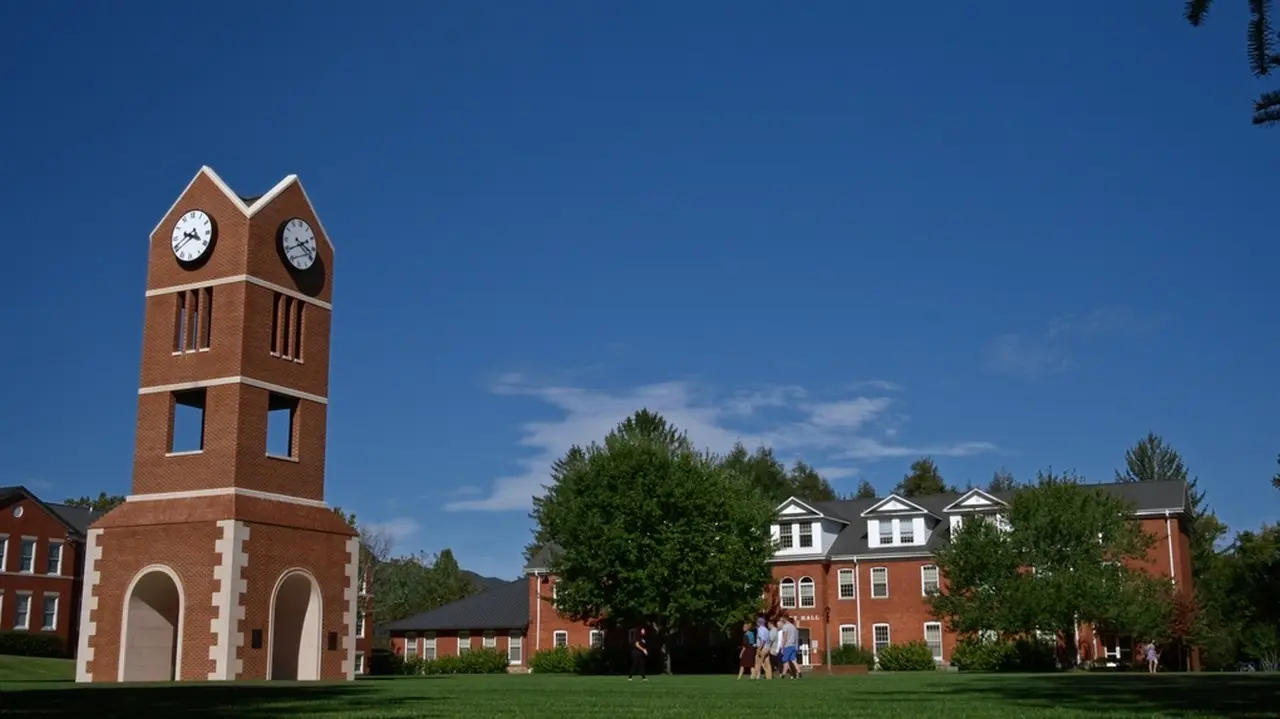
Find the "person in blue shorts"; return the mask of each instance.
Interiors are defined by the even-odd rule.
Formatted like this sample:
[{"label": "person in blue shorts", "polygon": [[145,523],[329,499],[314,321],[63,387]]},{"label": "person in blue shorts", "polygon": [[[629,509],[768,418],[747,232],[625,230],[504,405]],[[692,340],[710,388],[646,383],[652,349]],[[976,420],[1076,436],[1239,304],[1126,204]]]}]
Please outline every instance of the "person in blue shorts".
[{"label": "person in blue shorts", "polygon": [[797,658],[798,654],[798,631],[794,624],[789,616],[783,616],[780,630],[782,637],[782,646],[780,654],[781,668],[781,676],[784,678],[788,676],[788,667],[791,671],[790,677],[798,679],[800,675]]}]

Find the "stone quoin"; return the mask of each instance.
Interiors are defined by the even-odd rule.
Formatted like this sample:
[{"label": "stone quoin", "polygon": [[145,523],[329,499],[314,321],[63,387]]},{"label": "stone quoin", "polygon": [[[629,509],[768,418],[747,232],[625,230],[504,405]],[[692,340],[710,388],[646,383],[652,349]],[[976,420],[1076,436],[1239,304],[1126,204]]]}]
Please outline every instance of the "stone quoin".
[{"label": "stone quoin", "polygon": [[260,197],[239,197],[209,167],[202,167],[150,235],[132,491],[124,503],[92,524],[87,531],[77,666],[77,682],[268,679],[330,680],[355,678],[359,544],[356,533],[323,501],[334,249],[298,178],[289,175]]}]

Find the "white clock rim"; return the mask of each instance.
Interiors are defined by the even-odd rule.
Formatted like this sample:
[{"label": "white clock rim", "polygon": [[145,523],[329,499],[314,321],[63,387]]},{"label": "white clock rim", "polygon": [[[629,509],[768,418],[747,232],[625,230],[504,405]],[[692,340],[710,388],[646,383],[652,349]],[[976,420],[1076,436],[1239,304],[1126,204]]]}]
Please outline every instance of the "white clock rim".
[{"label": "white clock rim", "polygon": [[175,223],[171,237],[171,251],[177,259],[186,262],[198,260],[207,252],[212,243],[213,227],[208,228],[208,237],[201,237],[202,242],[199,246],[199,250],[191,258],[181,257],[176,246],[179,230],[192,212],[197,213],[199,217],[190,219],[190,223],[197,223],[202,218],[206,220],[210,219],[208,214],[202,210],[197,209],[188,211],[182,214]]}]

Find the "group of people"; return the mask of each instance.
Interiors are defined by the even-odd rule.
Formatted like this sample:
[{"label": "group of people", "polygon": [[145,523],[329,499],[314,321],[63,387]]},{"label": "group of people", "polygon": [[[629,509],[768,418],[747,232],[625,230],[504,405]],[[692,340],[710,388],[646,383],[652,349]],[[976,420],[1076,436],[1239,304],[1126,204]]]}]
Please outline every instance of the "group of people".
[{"label": "group of people", "polygon": [[798,662],[799,632],[789,616],[784,615],[778,621],[769,621],[762,617],[758,618],[754,628],[749,622],[743,625],[743,642],[740,652],[739,680],[749,671],[752,679],[766,678],[771,679],[775,674],[781,678],[799,679],[801,675]]}]

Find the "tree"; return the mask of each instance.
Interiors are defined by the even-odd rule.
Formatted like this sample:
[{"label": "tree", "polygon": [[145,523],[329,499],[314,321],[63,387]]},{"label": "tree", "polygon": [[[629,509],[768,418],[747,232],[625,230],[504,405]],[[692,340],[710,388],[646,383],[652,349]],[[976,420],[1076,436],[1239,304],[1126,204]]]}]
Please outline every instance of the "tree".
[{"label": "tree", "polygon": [[644,432],[629,431],[627,422],[585,451],[585,459],[571,466],[534,509],[535,520],[559,550],[551,559],[549,570],[558,578],[554,598],[559,611],[572,619],[607,628],[651,627],[670,671],[668,648],[673,632],[686,625],[729,627],[757,612],[761,594],[772,578],[767,562],[774,549],[769,531],[775,505],[746,477],[708,454],[695,452],[687,444],[664,441],[677,432],[663,421],[647,422]]},{"label": "tree", "polygon": [[968,519],[949,545],[938,552],[935,561],[946,581],[940,593],[929,600],[936,614],[958,632],[969,634],[982,630],[1025,636],[1039,630],[1073,636],[1078,622],[1150,631],[1165,619],[1166,604],[1157,589],[1163,583],[1127,566],[1128,561],[1144,557],[1153,540],[1129,519],[1132,508],[1115,495],[1084,483],[1074,474],[1056,475],[1050,471],[1038,473],[1036,484],[1018,489],[1010,500],[1006,528],[998,528],[995,522]]},{"label": "tree", "polygon": [[374,528],[359,526],[355,513],[345,511],[340,507],[335,506],[333,510],[348,526],[357,531],[360,541],[359,575],[362,579],[368,577],[373,585],[367,593],[358,595],[358,611],[365,613],[369,595],[377,597],[377,566],[389,559],[392,542],[386,534]]},{"label": "tree", "polygon": [[1017,488],[1018,484],[1013,475],[1006,469],[1002,467],[993,474],[993,478],[989,483],[986,491],[991,493],[1012,492]]},{"label": "tree", "polygon": [[[1246,46],[1250,68],[1257,78],[1269,75],[1271,70],[1280,67],[1280,53],[1275,52],[1274,41],[1278,36],[1272,29],[1270,21],[1271,0],[1249,0],[1250,16],[1247,32]],[[1280,124],[1280,91],[1270,91],[1262,94],[1255,102],[1252,122],[1256,125]],[[1185,7],[1185,16],[1191,25],[1198,27],[1203,25],[1213,0],[1188,0]]]},{"label": "tree", "polygon": [[945,493],[954,490],[946,485],[934,461],[929,457],[922,457],[911,464],[908,472],[895,488],[895,493],[904,497],[911,497]]},{"label": "tree", "polygon": [[776,506],[792,496],[806,502],[832,501],[840,498],[828,481],[809,465],[798,460],[790,471],[776,458],[771,448],[762,446],[750,453],[738,442],[729,453],[718,461],[721,466],[742,476]]},{"label": "tree", "polygon": [[431,567],[431,579],[433,586],[432,605],[441,606],[454,602],[476,593],[479,589],[469,576],[464,573],[455,558],[450,548],[444,548],[436,556]]},{"label": "tree", "polygon": [[126,498],[120,495],[109,495],[105,492],[101,492],[95,499],[88,496],[84,496],[77,498],[69,498],[63,503],[69,506],[84,508],[99,512],[109,512],[124,502]]},{"label": "tree", "polygon": [[854,495],[850,498],[855,499],[875,499],[877,495],[875,488],[867,480],[863,479],[859,483]]},{"label": "tree", "polygon": [[827,480],[820,475],[814,468],[802,461],[796,461],[787,476],[787,482],[790,488],[791,495],[807,502],[833,501],[839,499],[838,495]]},{"label": "tree", "polygon": [[[570,448],[565,456],[558,459],[553,462],[550,473],[550,483],[541,486],[547,494],[553,493],[561,480],[569,471],[584,462],[587,454],[579,447],[575,445]],[[532,498],[533,509],[529,516],[533,521],[533,540],[524,548],[524,559],[527,564],[544,547],[548,544],[549,540],[544,529],[538,519],[542,504],[547,501],[547,495]]]},{"label": "tree", "polygon": [[[1280,471],[1272,477],[1272,484],[1274,488],[1280,489]],[[1280,454],[1277,457],[1277,464],[1280,464]]]}]

